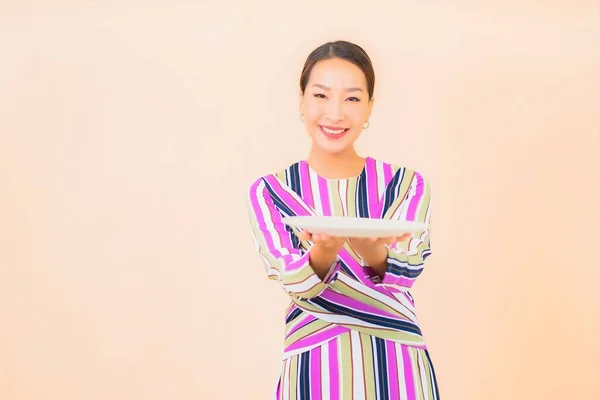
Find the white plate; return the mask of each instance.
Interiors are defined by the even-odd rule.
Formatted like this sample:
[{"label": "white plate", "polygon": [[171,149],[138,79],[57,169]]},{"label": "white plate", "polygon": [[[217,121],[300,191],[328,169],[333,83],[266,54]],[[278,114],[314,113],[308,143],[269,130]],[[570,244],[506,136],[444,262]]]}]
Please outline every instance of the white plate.
[{"label": "white plate", "polygon": [[403,234],[426,230],[430,225],[418,222],[369,218],[347,217],[321,216],[297,216],[283,218],[283,222],[288,225],[305,230],[311,233],[318,233],[341,237],[361,237],[365,238],[378,237],[386,237],[399,236]]}]

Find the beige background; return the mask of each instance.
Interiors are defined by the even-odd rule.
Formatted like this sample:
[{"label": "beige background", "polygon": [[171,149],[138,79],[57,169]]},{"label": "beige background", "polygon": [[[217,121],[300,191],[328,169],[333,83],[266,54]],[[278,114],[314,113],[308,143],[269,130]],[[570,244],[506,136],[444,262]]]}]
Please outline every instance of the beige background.
[{"label": "beige background", "polygon": [[545,399],[600,399],[600,300],[598,295],[600,228],[600,7],[596,1],[519,1],[273,2],[69,1],[39,2],[3,0],[0,4],[0,394],[1,400],[266,399],[275,381],[282,344],[285,295],[265,274],[253,248],[243,200],[251,180],[305,157],[309,143],[298,118],[297,83],[304,58],[317,45],[338,37],[358,42],[371,54],[377,72],[376,103],[369,131],[358,143],[361,154],[419,169],[432,182],[434,211],[433,254],[414,290],[421,322],[433,356],[444,400]]}]

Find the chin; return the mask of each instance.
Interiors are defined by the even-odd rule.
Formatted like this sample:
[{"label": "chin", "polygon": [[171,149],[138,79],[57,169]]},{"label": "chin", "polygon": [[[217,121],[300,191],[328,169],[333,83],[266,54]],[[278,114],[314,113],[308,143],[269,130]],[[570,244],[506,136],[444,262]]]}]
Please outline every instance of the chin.
[{"label": "chin", "polygon": [[326,152],[334,155],[341,154],[347,151],[347,150],[352,147],[349,145],[345,145],[339,146],[328,144],[318,143],[319,147]]}]

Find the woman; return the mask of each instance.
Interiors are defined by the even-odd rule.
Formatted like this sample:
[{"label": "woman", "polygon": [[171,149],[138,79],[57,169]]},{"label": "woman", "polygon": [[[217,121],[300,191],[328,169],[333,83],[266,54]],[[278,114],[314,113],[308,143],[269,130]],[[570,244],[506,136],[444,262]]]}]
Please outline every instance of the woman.
[{"label": "woman", "polygon": [[434,369],[416,318],[413,300],[408,291],[423,269],[424,260],[431,254],[429,230],[394,238],[357,239],[314,234],[289,227],[282,222],[282,217],[298,215],[326,215],[397,219],[430,223],[430,186],[418,172],[359,155],[355,151],[354,142],[367,127],[373,104],[374,72],[369,56],[357,45],[343,41],[325,43],[313,51],[306,61],[300,80],[300,116],[313,142],[309,156],[279,172],[262,177],[252,184],[249,191],[248,205],[255,246],[264,263],[269,278],[278,280],[291,299],[286,318],[285,349],[278,383],[274,391],[275,399],[433,399],[439,398]]}]

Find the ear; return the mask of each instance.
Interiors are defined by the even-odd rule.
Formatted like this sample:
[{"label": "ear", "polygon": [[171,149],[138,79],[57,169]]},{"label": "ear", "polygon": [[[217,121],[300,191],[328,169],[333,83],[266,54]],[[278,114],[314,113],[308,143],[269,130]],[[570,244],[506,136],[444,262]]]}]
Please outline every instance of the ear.
[{"label": "ear", "polygon": [[298,102],[299,112],[302,113],[303,102],[304,98],[304,94],[300,91],[299,93],[299,97]]},{"label": "ear", "polygon": [[372,110],[374,103],[375,98],[371,98],[369,101],[367,112],[367,120],[370,119]]}]

